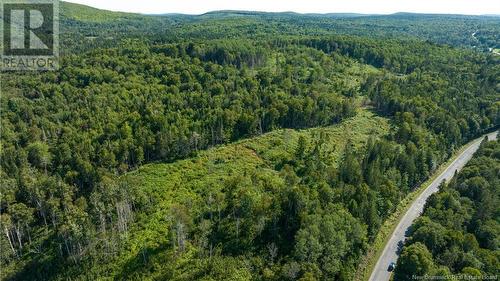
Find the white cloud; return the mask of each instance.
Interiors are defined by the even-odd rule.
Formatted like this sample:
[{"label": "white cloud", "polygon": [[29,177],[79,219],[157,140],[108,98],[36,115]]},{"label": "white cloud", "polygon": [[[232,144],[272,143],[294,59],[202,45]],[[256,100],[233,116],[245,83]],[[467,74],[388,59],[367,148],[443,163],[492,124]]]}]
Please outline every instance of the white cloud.
[{"label": "white cloud", "polygon": [[303,13],[346,13],[344,12],[386,14],[400,12],[463,14],[500,14],[500,1],[491,0],[397,0],[304,0],[203,0],[127,0],[70,0],[70,2],[83,4],[98,8],[116,11],[143,13],[151,14],[174,13],[199,14],[216,10],[236,10],[267,11],[272,12],[291,11]]}]

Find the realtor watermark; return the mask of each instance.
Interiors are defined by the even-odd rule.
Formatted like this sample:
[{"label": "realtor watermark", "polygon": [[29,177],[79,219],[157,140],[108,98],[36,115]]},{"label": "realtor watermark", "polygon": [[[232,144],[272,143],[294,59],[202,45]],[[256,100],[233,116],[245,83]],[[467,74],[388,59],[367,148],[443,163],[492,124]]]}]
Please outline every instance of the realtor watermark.
[{"label": "realtor watermark", "polygon": [[14,70],[55,70],[58,68],[59,48],[59,5],[58,0],[2,0],[0,6],[1,23],[0,30],[2,39],[1,44],[1,70],[5,71]]},{"label": "realtor watermark", "polygon": [[412,275],[412,280],[498,280],[497,275],[488,275],[476,276],[465,274],[449,274],[451,275],[440,276],[426,275],[420,276],[416,275]]}]

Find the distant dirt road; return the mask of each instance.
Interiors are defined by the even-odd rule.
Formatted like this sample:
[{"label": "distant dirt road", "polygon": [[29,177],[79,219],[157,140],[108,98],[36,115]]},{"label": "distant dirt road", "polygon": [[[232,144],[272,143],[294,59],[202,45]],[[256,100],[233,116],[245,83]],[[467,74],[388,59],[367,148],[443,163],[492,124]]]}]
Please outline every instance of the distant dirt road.
[{"label": "distant dirt road", "polygon": [[[410,208],[399,223],[385,247],[382,254],[377,262],[369,280],[372,281],[388,281],[390,278],[391,272],[388,271],[388,267],[391,262],[396,262],[398,257],[397,252],[399,242],[405,240],[405,233],[415,219],[422,213],[425,203],[429,196],[438,191],[438,187],[443,180],[448,181],[453,177],[456,170],[460,171],[472,157],[479,147],[480,143],[484,138],[484,136],[477,139],[448,166],[422,193],[413,203]],[[489,140],[496,140],[498,131],[493,133],[487,134]]]}]

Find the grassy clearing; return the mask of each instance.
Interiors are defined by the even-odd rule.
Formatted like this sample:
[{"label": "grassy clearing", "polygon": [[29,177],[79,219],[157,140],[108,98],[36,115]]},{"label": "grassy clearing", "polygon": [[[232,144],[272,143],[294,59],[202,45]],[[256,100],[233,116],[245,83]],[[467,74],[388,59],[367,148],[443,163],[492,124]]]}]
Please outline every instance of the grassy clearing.
[{"label": "grassy clearing", "polygon": [[350,142],[357,148],[363,147],[370,136],[381,137],[389,131],[389,124],[387,120],[365,110],[360,110],[356,116],[337,125],[321,128],[302,130],[282,129],[251,139],[244,140],[225,146],[218,147],[201,152],[194,158],[166,164],[148,164],[122,177],[135,186],[153,192],[172,192],[181,187],[188,187],[191,191],[198,181],[215,183],[229,176],[239,173],[250,172],[255,169],[270,172],[276,172],[274,165],[278,164],[281,159],[287,159],[291,158],[296,148],[298,140],[302,135],[310,144],[317,134],[323,133],[328,139],[325,149],[330,152],[330,159],[333,163],[338,165],[345,147]]},{"label": "grassy clearing", "polygon": [[473,143],[473,141],[463,146],[450,157],[448,161],[439,166],[439,168],[435,171],[431,177],[412,192],[407,195],[398,205],[396,209],[382,225],[374,241],[370,247],[370,249],[359,264],[354,280],[355,281],[368,281],[375,266],[391,236],[398,224],[414,202],[419,196],[453,161]]},{"label": "grassy clearing", "polygon": [[331,163],[337,166],[341,159],[345,146],[350,142],[356,148],[363,147],[370,136],[380,137],[388,132],[389,128],[388,121],[365,110],[360,110],[356,116],[345,121],[340,124],[322,128],[316,128],[304,130],[296,130],[288,129],[278,130],[252,139],[244,140],[225,146],[218,147],[200,152],[198,156],[193,158],[165,164],[148,164],[122,177],[132,188],[139,188],[155,197],[154,199],[167,205],[174,201],[177,202],[182,201],[181,191],[192,193],[207,185],[214,187],[220,186],[225,179],[239,174],[250,173],[277,173],[275,166],[279,164],[281,160],[291,158],[295,152],[299,138],[304,137],[310,145],[317,134],[323,133],[327,139],[325,150],[329,151]]},{"label": "grassy clearing", "polygon": [[[188,208],[193,217],[200,213],[196,208],[203,205],[203,201],[208,193],[215,193],[223,188],[226,181],[239,175],[249,175],[253,177],[265,177],[276,186],[280,186],[284,181],[278,171],[280,162],[284,159],[290,159],[295,152],[299,138],[304,137],[310,144],[317,134],[322,133],[327,138],[326,148],[329,153],[332,165],[338,165],[343,155],[343,151],[348,143],[359,149],[365,145],[370,136],[381,137],[389,132],[389,125],[388,120],[377,116],[366,110],[360,110],[356,116],[337,125],[321,128],[316,128],[304,130],[293,130],[287,129],[279,130],[254,138],[200,152],[197,157],[166,164],[152,164],[146,165],[135,171],[121,177],[120,181],[129,185],[132,191],[137,188],[151,207],[148,211],[136,214],[135,222],[129,232],[128,251],[124,251],[123,256],[108,266],[114,267],[110,272],[117,272],[121,268],[128,268],[136,260],[141,257],[141,249],[160,249],[169,241],[166,235],[170,226],[168,218],[173,204],[180,204]],[[161,253],[156,257],[159,261],[168,259],[167,253]]]}]

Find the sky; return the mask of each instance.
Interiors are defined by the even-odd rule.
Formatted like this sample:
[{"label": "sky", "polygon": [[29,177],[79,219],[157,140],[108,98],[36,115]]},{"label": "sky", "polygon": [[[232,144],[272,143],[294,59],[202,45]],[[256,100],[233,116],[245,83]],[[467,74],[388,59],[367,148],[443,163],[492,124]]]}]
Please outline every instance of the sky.
[{"label": "sky", "polygon": [[69,0],[69,2],[77,3],[108,10],[149,14],[179,13],[190,14],[200,14],[217,10],[237,10],[258,11],[277,12],[290,11],[302,13],[353,13],[376,14],[389,14],[398,12],[461,14],[475,15],[490,14],[500,14],[500,0],[376,0],[273,0],[150,0]]}]

